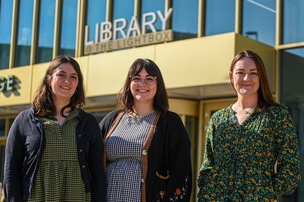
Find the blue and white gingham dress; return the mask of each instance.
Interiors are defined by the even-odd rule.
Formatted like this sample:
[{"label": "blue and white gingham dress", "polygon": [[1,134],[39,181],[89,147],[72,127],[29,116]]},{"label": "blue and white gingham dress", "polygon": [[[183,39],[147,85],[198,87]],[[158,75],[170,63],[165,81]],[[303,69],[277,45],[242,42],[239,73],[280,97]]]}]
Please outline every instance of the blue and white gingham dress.
[{"label": "blue and white gingham dress", "polygon": [[123,202],[128,201],[137,202],[141,202],[141,189],[142,167],[141,156],[143,144],[144,143],[150,128],[156,115],[156,111],[146,117],[130,117],[126,112],[123,116],[113,132],[106,142],[107,162],[106,174],[107,178],[107,202]]}]

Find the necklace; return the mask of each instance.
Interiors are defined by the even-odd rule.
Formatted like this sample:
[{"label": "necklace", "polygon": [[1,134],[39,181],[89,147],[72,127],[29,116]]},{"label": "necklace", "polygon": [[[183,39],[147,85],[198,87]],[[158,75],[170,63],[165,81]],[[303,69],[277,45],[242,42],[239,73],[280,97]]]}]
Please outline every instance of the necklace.
[{"label": "necklace", "polygon": [[129,125],[136,124],[136,125],[140,125],[143,121],[145,119],[150,118],[148,117],[156,115],[156,111],[153,110],[152,112],[146,115],[142,116],[139,115],[135,112],[130,112],[129,110],[128,115],[128,119]]},{"label": "necklace", "polygon": [[240,109],[242,108],[238,105],[237,104],[237,109],[232,111],[235,113],[233,114],[240,114],[242,112],[247,115],[248,114],[254,113],[253,112],[256,108],[256,107],[245,109],[247,108],[243,109]]},{"label": "necklace", "polygon": [[253,112],[252,111],[256,108],[251,108],[248,110],[243,110],[245,114],[249,114]]}]

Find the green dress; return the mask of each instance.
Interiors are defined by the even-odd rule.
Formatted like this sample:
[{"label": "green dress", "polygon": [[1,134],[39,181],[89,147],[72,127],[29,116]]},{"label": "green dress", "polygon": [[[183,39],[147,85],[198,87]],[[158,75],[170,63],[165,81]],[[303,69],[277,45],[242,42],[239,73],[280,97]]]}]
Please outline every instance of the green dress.
[{"label": "green dress", "polygon": [[296,133],[288,110],[282,106],[273,106],[264,110],[258,109],[248,116],[246,120],[239,126],[231,104],[230,106],[218,111],[211,117],[207,131],[205,152],[202,166],[199,174],[198,181],[199,191],[198,196],[199,202],[206,201],[275,201],[279,195],[286,194],[290,194],[297,186],[300,180],[300,168],[298,142]]},{"label": "green dress", "polygon": [[78,163],[76,139],[75,133],[78,120],[77,118],[78,112],[77,108],[75,110],[71,112],[63,124],[60,126],[55,118],[40,118],[39,120],[42,124],[45,132],[46,144],[39,167],[31,195],[28,201],[43,202],[69,202],[81,202],[90,201],[90,193],[85,192],[85,186],[82,180],[79,163]]}]

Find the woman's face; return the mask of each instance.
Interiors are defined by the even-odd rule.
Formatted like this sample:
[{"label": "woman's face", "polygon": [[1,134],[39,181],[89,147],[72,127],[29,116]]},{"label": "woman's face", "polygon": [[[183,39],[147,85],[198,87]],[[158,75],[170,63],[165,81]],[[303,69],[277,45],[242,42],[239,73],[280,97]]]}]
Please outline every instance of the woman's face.
[{"label": "woman's face", "polygon": [[248,95],[252,95],[257,94],[259,87],[260,83],[259,82],[258,71],[254,61],[250,58],[245,57],[241,59],[236,63],[232,72],[230,75],[230,79],[238,95],[244,95],[242,96]]},{"label": "woman's face", "polygon": [[149,103],[153,106],[154,95],[155,96],[156,95],[157,87],[157,79],[153,76],[149,75],[146,71],[144,67],[139,74],[135,76],[131,77],[130,89],[134,99],[134,104],[139,103]]},{"label": "woman's face", "polygon": [[52,79],[50,83],[53,93],[57,101],[60,100],[65,100],[69,102],[71,97],[73,96],[75,92],[78,85],[79,80],[78,79],[78,75],[75,70],[73,66],[69,63],[64,63],[59,65],[52,75]]}]

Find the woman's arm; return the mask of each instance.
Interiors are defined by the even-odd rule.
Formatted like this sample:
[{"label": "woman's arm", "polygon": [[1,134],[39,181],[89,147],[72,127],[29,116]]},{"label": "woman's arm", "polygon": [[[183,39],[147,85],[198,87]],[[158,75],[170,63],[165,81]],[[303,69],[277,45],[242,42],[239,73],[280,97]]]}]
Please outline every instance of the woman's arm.
[{"label": "woman's arm", "polygon": [[184,125],[180,118],[176,113],[172,113],[168,120],[170,120],[169,123],[164,124],[166,128],[165,132],[168,138],[168,175],[169,175],[167,187],[164,193],[165,193],[163,201],[190,201],[192,189],[192,177],[191,154],[191,145],[188,134]]},{"label": "woman's arm", "polygon": [[277,157],[277,172],[273,178],[274,190],[277,195],[290,194],[296,189],[301,178],[300,172],[300,168],[299,151],[298,139],[291,117],[287,109],[280,108],[283,109],[274,115],[276,124],[275,125],[274,131],[276,139],[278,159]]},{"label": "woman's arm", "polygon": [[21,133],[19,129],[22,125],[18,116],[13,123],[10,129],[7,140],[6,144],[5,153],[4,178],[4,190],[6,201],[14,202],[15,201],[23,201],[23,189],[21,171],[25,156],[24,151],[24,146],[21,139]]}]

